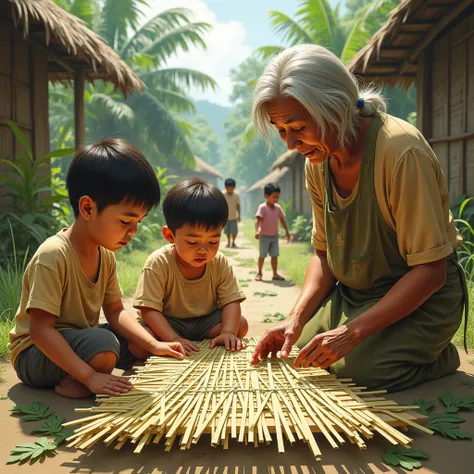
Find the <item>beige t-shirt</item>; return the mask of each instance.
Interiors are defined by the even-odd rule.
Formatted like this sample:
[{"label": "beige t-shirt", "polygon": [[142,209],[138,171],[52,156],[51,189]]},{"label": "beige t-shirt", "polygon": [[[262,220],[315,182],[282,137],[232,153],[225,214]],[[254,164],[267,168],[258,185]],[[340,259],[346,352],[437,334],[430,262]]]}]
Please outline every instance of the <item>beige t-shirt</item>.
[{"label": "beige t-shirt", "polygon": [[239,216],[238,217],[237,205],[240,204],[240,198],[238,194],[234,191],[231,195],[226,192],[224,189],[223,193],[227,202],[229,210],[229,215],[228,219],[230,220],[234,220],[238,218]]},{"label": "beige t-shirt", "polygon": [[118,281],[116,269],[116,261],[113,252],[100,247],[100,266],[98,280],[94,283],[87,277],[83,271],[76,253],[70,242],[63,234],[64,230],[46,240],[38,249],[27,266],[23,278],[20,304],[16,314],[15,325],[9,335],[9,343],[10,358],[13,365],[19,353],[34,344],[29,335],[29,322],[28,311],[32,308],[40,309],[57,316],[56,329],[84,329],[98,326],[100,310],[103,305],[117,301],[123,296]]},{"label": "beige t-shirt", "polygon": [[179,318],[190,318],[206,316],[215,310],[233,302],[245,300],[245,296],[239,285],[232,268],[223,254],[218,252],[213,260],[207,263],[204,275],[196,280],[185,279],[178,266],[173,253],[173,245],[167,245],[152,253],[148,258],[141,273],[135,295],[133,306],[138,309],[145,307],[157,310],[167,316]]},{"label": "beige t-shirt", "polygon": [[[439,161],[430,146],[417,128],[405,121],[388,115],[384,116],[384,122],[378,133],[375,152],[374,175],[375,194],[383,217],[390,228],[397,233],[398,246],[400,253],[410,266],[432,262],[448,256],[463,241],[454,224],[453,217],[449,209],[448,189],[445,177]],[[319,250],[327,250],[324,222],[324,181],[321,165],[306,161],[306,185],[312,202],[313,214],[313,222],[312,245]],[[358,185],[347,199],[342,199],[333,186],[332,192],[335,207],[342,208],[350,204],[357,194]]]}]

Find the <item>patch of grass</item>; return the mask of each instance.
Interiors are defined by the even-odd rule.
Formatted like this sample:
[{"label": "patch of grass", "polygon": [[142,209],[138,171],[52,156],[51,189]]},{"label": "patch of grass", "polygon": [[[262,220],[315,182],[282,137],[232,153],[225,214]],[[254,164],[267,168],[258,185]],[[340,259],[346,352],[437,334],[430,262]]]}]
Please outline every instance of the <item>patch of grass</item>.
[{"label": "patch of grass", "polygon": [[251,270],[253,271],[249,271],[249,274],[256,275],[257,273],[257,271],[255,270]]},{"label": "patch of grass", "polygon": [[237,255],[238,255],[238,251],[231,250],[225,249],[221,249],[223,250],[220,250],[223,255],[227,257],[231,257]]},{"label": "patch of grass", "polygon": [[267,297],[267,296],[272,297],[278,296],[277,295],[277,293],[273,291],[266,290],[264,291],[258,291],[254,292],[254,296]]},{"label": "patch of grass", "polygon": [[252,268],[250,267],[255,267],[257,264],[256,260],[253,258],[236,258],[237,262],[238,262],[238,266]]},{"label": "patch of grass", "polygon": [[[0,361],[5,360],[9,357],[8,345],[9,341],[9,331],[13,328],[14,322],[7,320],[0,320]],[[0,373],[0,381],[3,381],[1,371]]]},{"label": "patch of grass", "polygon": [[264,319],[261,321],[264,323],[272,323],[278,321],[282,321],[286,319],[287,317],[283,314],[279,312],[275,312],[277,313],[269,313],[265,314]]},{"label": "patch of grass", "polygon": [[154,241],[146,250],[135,250],[129,253],[116,253],[117,261],[117,267],[119,282],[125,297],[133,296],[139,277],[140,273],[145,262],[149,255],[155,250],[161,248],[166,242],[163,240]]}]

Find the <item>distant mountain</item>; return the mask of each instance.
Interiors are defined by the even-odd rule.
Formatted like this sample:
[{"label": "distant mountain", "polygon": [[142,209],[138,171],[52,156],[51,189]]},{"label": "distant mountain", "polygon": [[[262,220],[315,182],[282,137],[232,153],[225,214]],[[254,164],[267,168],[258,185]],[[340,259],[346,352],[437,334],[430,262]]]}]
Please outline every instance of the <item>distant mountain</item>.
[{"label": "distant mountain", "polygon": [[219,138],[221,143],[221,151],[227,147],[227,141],[225,133],[224,123],[232,109],[233,108],[219,105],[206,100],[197,100],[195,103],[197,113],[206,117],[209,123]]}]

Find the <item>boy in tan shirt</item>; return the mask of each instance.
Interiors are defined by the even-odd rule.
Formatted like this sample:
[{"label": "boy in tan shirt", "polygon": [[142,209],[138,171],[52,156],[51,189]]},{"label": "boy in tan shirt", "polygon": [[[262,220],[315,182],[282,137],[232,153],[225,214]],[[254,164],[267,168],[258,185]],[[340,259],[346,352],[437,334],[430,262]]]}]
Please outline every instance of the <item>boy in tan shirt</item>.
[{"label": "boy in tan shirt", "polygon": [[144,322],[153,332],[159,340],[181,342],[187,355],[199,349],[192,341],[208,338],[212,340],[210,346],[223,345],[229,350],[239,350],[246,346],[240,339],[246,335],[248,328],[247,322],[241,314],[240,304],[245,298],[232,269],[223,254],[218,251],[223,228],[228,218],[228,207],[223,194],[217,187],[196,178],[183,181],[176,185],[168,192],[163,203],[163,211],[167,225],[163,229],[163,235],[170,244],[152,253],[147,260],[141,273],[133,305],[139,309]]},{"label": "boy in tan shirt", "polygon": [[[181,344],[157,342],[124,308],[121,299],[122,293],[118,282],[114,252],[125,246],[137,232],[137,225],[160,200],[159,184],[151,166],[140,152],[121,140],[109,139],[85,148],[77,153],[68,169],[67,182],[69,198],[75,217],[74,224],[46,240],[34,254],[24,274],[20,305],[16,315],[15,326],[10,333],[10,358],[19,378],[28,385],[41,388],[54,388],[59,395],[71,398],[85,398],[93,393],[117,396],[130,390],[132,386],[128,379],[111,375],[112,370],[117,366],[122,368],[133,360],[146,358],[149,354],[173,356],[180,359],[185,356]],[[109,324],[98,327],[101,306]]]},{"label": "boy in tan shirt", "polygon": [[238,232],[238,222],[240,222],[241,213],[240,204],[240,196],[235,192],[236,182],[233,178],[229,178],[225,180],[225,190],[223,193],[229,208],[229,216],[224,231],[228,239],[227,247],[237,248],[235,242]]}]

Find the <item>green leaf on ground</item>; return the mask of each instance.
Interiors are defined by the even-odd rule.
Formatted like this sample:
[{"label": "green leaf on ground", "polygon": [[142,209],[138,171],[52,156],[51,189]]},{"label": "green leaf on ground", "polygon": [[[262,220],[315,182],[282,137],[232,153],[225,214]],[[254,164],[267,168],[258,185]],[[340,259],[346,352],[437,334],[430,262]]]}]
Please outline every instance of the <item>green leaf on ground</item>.
[{"label": "green leaf on ground", "polygon": [[74,430],[69,428],[65,428],[67,429],[63,429],[56,437],[54,441],[54,444],[57,446],[61,445],[65,440],[74,434]]},{"label": "green leaf on ground", "polygon": [[254,271],[249,271],[249,274],[257,274],[257,271],[253,270]]},{"label": "green leaf on ground", "polygon": [[40,434],[52,436],[60,434],[63,430],[62,423],[64,423],[65,419],[63,416],[51,416],[44,422],[42,426],[36,429],[31,432],[33,434],[38,433]]},{"label": "green leaf on ground", "polygon": [[48,406],[41,402],[34,402],[30,405],[20,406],[16,406],[10,409],[13,413],[19,413],[24,421],[35,421],[47,418],[53,414],[53,413]]},{"label": "green leaf on ground", "polygon": [[249,278],[245,278],[237,280],[241,283],[247,283],[251,281],[253,281]]},{"label": "green leaf on ground", "polygon": [[431,457],[425,452],[420,450],[406,449],[399,446],[395,446],[388,449],[384,454],[383,458],[386,463],[390,465],[395,467],[400,466],[407,470],[412,471],[413,469],[417,469],[421,467],[421,463],[418,459],[428,459]]},{"label": "green leaf on ground", "polygon": [[242,288],[249,287],[248,283],[241,283],[240,285]]},{"label": "green leaf on ground", "polygon": [[277,296],[277,293],[272,291],[266,290],[264,291],[258,291],[254,293],[254,296],[258,296],[263,297],[270,296],[272,297]]},{"label": "green leaf on ground", "polygon": [[11,451],[11,456],[7,459],[6,464],[14,464],[16,463],[23,464],[29,461],[31,465],[38,460],[42,460],[46,456],[54,456],[57,445],[43,436],[42,438],[37,438],[34,443],[26,443],[15,446]]},{"label": "green leaf on ground", "polygon": [[430,410],[432,410],[435,406],[435,402],[433,401],[428,401],[421,398],[413,402],[413,405],[417,405],[419,407],[417,411],[422,414],[424,415],[428,415]]},{"label": "green leaf on ground", "polygon": [[446,413],[457,413],[460,409],[464,409],[469,410],[474,409],[474,396],[468,396],[455,398],[451,392],[444,392],[440,397],[440,399],[446,407]]},{"label": "green leaf on ground", "polygon": [[460,439],[472,439],[472,435],[469,433],[463,432],[459,430],[459,424],[465,421],[464,419],[458,416],[453,414],[448,414],[436,413],[429,415],[430,420],[426,427],[430,429],[443,436],[448,437],[455,440]]}]

